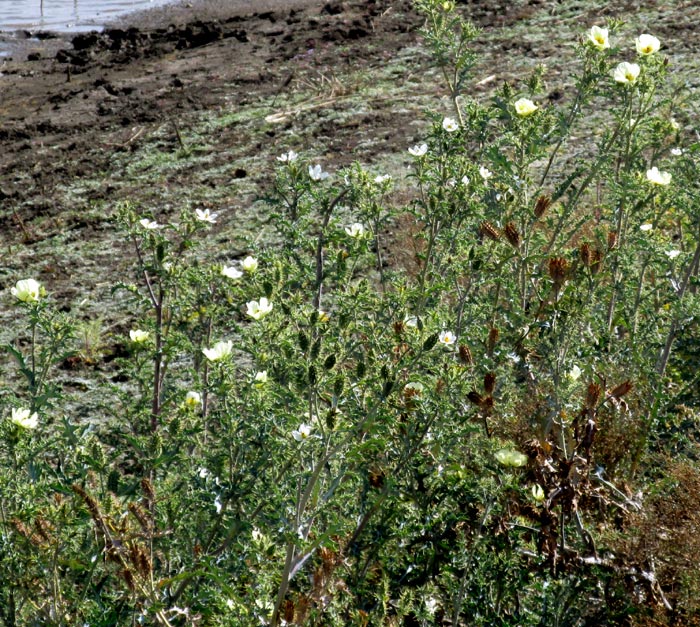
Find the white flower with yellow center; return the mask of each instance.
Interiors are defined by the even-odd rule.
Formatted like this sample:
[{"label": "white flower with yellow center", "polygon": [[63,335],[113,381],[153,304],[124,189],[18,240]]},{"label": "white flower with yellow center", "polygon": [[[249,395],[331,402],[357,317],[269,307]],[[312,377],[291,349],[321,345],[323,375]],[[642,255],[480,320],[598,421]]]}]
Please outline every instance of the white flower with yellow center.
[{"label": "white flower with yellow center", "polygon": [[32,413],[29,409],[23,408],[12,408],[10,417],[9,418],[10,422],[24,429],[31,430],[36,429],[38,425],[38,417],[36,412]]},{"label": "white flower with yellow center", "polygon": [[536,111],[539,107],[535,103],[530,100],[526,98],[521,98],[514,103],[515,110],[518,116],[523,117],[529,116]]},{"label": "white flower with yellow center", "polygon": [[657,167],[653,167],[647,171],[646,176],[649,182],[655,185],[666,186],[670,184],[672,178],[672,174],[668,172],[664,171],[660,171]]},{"label": "white flower with yellow center", "polygon": [[27,303],[34,303],[39,301],[42,295],[43,287],[35,279],[29,278],[17,282],[15,286],[11,288],[11,294],[16,297],[19,301]]},{"label": "white flower with yellow center", "polygon": [[635,41],[636,50],[639,55],[646,56],[656,53],[660,47],[660,41],[654,36],[647,34],[641,34]]},{"label": "white flower with yellow center", "polygon": [[330,313],[324,310],[319,309],[318,312],[318,321],[322,323],[327,323],[330,319]]},{"label": "white flower with yellow center", "polygon": [[129,330],[129,336],[132,342],[137,343],[135,344],[140,344],[144,343],[148,341],[150,337],[150,333],[147,331],[139,329]]},{"label": "white flower with yellow center", "polygon": [[588,34],[588,40],[597,50],[603,50],[610,47],[609,38],[609,32],[607,28],[603,28],[596,26],[592,26]]},{"label": "white flower with yellow center", "polygon": [[235,280],[239,279],[244,275],[241,271],[236,268],[232,266],[223,266],[221,270],[221,275],[230,279]]},{"label": "white flower with yellow center", "polygon": [[253,256],[248,256],[241,261],[241,266],[244,272],[251,274],[257,270],[259,264],[257,260]]},{"label": "white flower with yellow center", "polygon": [[230,339],[229,341],[222,341],[218,342],[212,347],[203,349],[202,352],[209,361],[214,362],[224,360],[231,356],[233,347],[233,343]]},{"label": "white flower with yellow center", "polygon": [[456,341],[456,337],[454,333],[450,331],[441,331],[439,335],[439,343],[447,347],[454,345]]},{"label": "white flower with yellow center", "polygon": [[213,224],[216,223],[216,219],[218,216],[218,214],[210,211],[209,209],[196,209],[195,211],[196,217],[199,221],[206,222]]},{"label": "white flower with yellow center", "polygon": [[408,152],[412,155],[416,157],[420,157],[425,155],[428,151],[428,145],[424,143],[422,144],[413,146],[408,149]]},{"label": "white flower with yellow center", "polygon": [[297,442],[301,442],[310,438],[311,436],[312,426],[302,423],[297,430],[292,430],[292,436]]},{"label": "white flower with yellow center", "polygon": [[493,174],[489,169],[484,166],[480,166],[479,173],[483,180],[486,181],[493,176]]},{"label": "white flower with yellow center", "polygon": [[298,154],[293,150],[289,150],[288,152],[281,155],[277,157],[277,161],[284,163],[290,163],[294,162],[298,158]]},{"label": "white flower with yellow center", "polygon": [[449,117],[444,117],[442,124],[442,128],[446,131],[450,133],[457,131],[459,129],[459,125],[457,121],[453,118]]},{"label": "white flower with yellow center", "polygon": [[268,380],[268,376],[267,371],[260,371],[255,374],[253,383],[255,387],[260,388],[264,387]]},{"label": "white flower with yellow center", "polygon": [[362,223],[357,223],[357,222],[345,227],[345,231],[347,235],[354,239],[359,239],[363,237],[365,233],[364,227]]},{"label": "white flower with yellow center", "polygon": [[616,82],[623,84],[634,84],[638,79],[640,72],[640,66],[634,63],[622,62],[616,66],[613,72],[613,77]]},{"label": "white flower with yellow center", "polygon": [[309,166],[308,170],[310,178],[315,181],[321,181],[327,179],[330,175],[329,173],[322,170],[322,165],[318,164],[314,166]]},{"label": "white flower with yellow center", "polygon": [[247,315],[256,320],[260,320],[269,314],[273,308],[273,304],[269,302],[267,298],[263,297],[258,301],[250,301],[246,304],[247,308]]},{"label": "white flower with yellow center", "polygon": [[147,218],[142,218],[144,219],[139,220],[139,224],[146,230],[156,230],[162,228],[162,225],[155,221]]},{"label": "white flower with yellow center", "polygon": [[185,407],[192,409],[196,409],[200,407],[202,401],[201,396],[198,392],[194,391],[188,391],[185,397],[184,402]]}]

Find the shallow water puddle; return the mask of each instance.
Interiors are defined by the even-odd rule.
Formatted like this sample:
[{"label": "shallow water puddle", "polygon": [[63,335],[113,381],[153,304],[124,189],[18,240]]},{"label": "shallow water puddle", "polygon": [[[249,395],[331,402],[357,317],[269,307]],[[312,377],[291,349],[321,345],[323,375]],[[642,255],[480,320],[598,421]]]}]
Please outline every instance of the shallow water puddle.
[{"label": "shallow water puddle", "polygon": [[0,0],[0,31],[35,30],[45,30],[67,32],[88,31],[102,28],[106,22],[127,13],[165,5],[174,0]]}]

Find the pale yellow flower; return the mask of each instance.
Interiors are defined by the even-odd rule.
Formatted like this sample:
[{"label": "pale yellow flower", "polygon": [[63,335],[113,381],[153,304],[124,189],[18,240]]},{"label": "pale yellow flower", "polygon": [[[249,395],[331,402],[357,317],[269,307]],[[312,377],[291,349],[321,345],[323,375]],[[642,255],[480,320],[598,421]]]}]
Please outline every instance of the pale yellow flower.
[{"label": "pale yellow flower", "polygon": [[255,387],[260,388],[264,387],[268,380],[268,376],[267,371],[260,371],[255,374],[254,383]]},{"label": "pale yellow flower", "polygon": [[247,256],[241,263],[241,266],[244,271],[250,274],[254,273],[257,269],[259,264],[257,260],[251,256]]},{"label": "pale yellow flower", "polygon": [[24,429],[31,430],[36,429],[38,425],[38,417],[36,412],[31,413],[29,409],[23,408],[12,408],[10,419],[9,417],[10,422]]},{"label": "pale yellow flower", "polygon": [[203,353],[208,360],[213,362],[226,359],[231,355],[233,347],[233,343],[230,339],[229,341],[222,341],[218,342],[211,348],[207,348],[202,350]]},{"label": "pale yellow flower", "polygon": [[138,329],[137,329],[135,330],[130,330],[129,334],[131,341],[138,344],[145,343],[150,337],[150,332]]},{"label": "pale yellow flower", "polygon": [[647,34],[641,34],[635,41],[637,53],[643,56],[647,56],[656,53],[660,47],[660,41],[654,36]]},{"label": "pale yellow flower", "polygon": [[494,454],[499,463],[508,467],[520,467],[525,465],[528,460],[527,456],[517,451],[509,449],[501,449]]},{"label": "pale yellow flower", "polygon": [[541,502],[545,500],[545,494],[543,488],[538,484],[536,484],[531,487],[531,492],[533,499],[537,502]]},{"label": "pale yellow flower", "polygon": [[530,100],[526,98],[521,98],[514,103],[515,110],[518,116],[522,117],[526,117],[530,115],[536,111],[539,107],[535,103]]},{"label": "pale yellow flower", "polygon": [[588,40],[593,46],[599,50],[603,50],[610,47],[609,38],[609,32],[607,28],[601,28],[597,26],[593,26],[588,33]]},{"label": "pale yellow flower", "polygon": [[616,82],[623,84],[634,84],[638,78],[640,73],[640,66],[633,63],[623,62],[618,64],[613,73],[613,77]]},{"label": "pale yellow flower", "polygon": [[19,301],[27,303],[34,303],[39,301],[42,295],[43,288],[36,280],[29,278],[17,282],[15,287],[11,288],[11,294],[16,297]]},{"label": "pale yellow flower", "polygon": [[655,185],[665,186],[670,184],[672,178],[672,174],[668,172],[664,171],[660,171],[657,167],[653,167],[647,171],[646,176],[649,182]]}]

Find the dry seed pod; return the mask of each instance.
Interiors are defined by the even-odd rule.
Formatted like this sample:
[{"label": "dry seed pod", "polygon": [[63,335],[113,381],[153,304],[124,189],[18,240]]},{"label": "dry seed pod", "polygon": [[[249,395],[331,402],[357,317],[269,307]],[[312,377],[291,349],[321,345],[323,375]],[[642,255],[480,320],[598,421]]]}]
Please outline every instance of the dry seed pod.
[{"label": "dry seed pod", "polygon": [[579,246],[579,256],[582,262],[586,267],[590,267],[592,259],[592,251],[589,242],[585,242]]},{"label": "dry seed pod", "polygon": [[617,241],[617,234],[612,231],[607,233],[607,247],[609,251],[613,249],[616,245]]},{"label": "dry seed pod", "polygon": [[470,349],[467,345],[461,344],[458,350],[459,358],[462,363],[466,365],[473,365],[473,359],[472,354]]},{"label": "dry seed pod", "polygon": [[591,383],[588,385],[585,402],[585,407],[590,410],[594,409],[598,404],[600,397],[602,391],[601,386],[595,383]]},{"label": "dry seed pod", "polygon": [[487,221],[483,221],[480,226],[480,233],[485,236],[494,241],[498,241],[500,238],[500,233],[493,224]]},{"label": "dry seed pod", "polygon": [[590,269],[591,267],[591,272],[594,276],[599,272],[602,266],[602,262],[603,256],[602,252],[598,249],[595,249],[592,254],[592,259]]},{"label": "dry seed pod", "polygon": [[472,402],[474,404],[480,407],[483,401],[483,397],[477,392],[473,390],[467,394],[467,396],[468,400]]},{"label": "dry seed pod", "polygon": [[495,373],[489,372],[484,377],[484,388],[486,393],[490,395],[494,392],[495,384],[496,378]]},{"label": "dry seed pod", "polygon": [[498,340],[499,336],[499,332],[497,328],[491,327],[489,331],[487,342],[487,351],[490,355],[492,353]]},{"label": "dry seed pod", "polygon": [[504,234],[508,242],[515,248],[519,248],[520,244],[520,235],[513,221],[507,223],[504,229]]},{"label": "dry seed pod", "polygon": [[633,388],[633,384],[631,380],[627,380],[615,387],[609,394],[609,396],[618,399],[625,395]]},{"label": "dry seed pod", "polygon": [[548,266],[548,272],[554,283],[555,287],[561,286],[567,278],[569,267],[567,260],[562,257],[554,257],[549,259]]},{"label": "dry seed pod", "polygon": [[542,217],[547,210],[551,205],[552,201],[550,196],[542,195],[538,197],[534,210],[535,217],[538,219]]}]

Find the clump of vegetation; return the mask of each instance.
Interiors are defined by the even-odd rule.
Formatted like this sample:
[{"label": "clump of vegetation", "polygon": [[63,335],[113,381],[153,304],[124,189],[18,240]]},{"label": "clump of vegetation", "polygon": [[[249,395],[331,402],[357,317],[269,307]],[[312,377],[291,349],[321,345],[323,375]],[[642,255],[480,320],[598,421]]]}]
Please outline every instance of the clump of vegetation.
[{"label": "clump of vegetation", "polygon": [[[396,207],[389,200],[395,180],[357,165],[332,174],[291,150],[277,159],[270,217],[280,244],[251,247],[246,258],[213,265],[202,262],[208,227],[219,218],[211,209],[184,209],[173,222],[129,204],[121,205],[117,221],[134,253],[134,276],[117,286],[137,320],[127,336],[112,390],[108,428],[79,424],[62,412],[63,393],[52,381],[52,369],[65,362],[78,327],[85,360],[99,350],[93,327],[71,323],[34,279],[19,280],[12,293],[29,331],[8,348],[25,382],[3,397],[0,479],[0,619],[4,625],[533,625],[690,625],[698,609],[696,496],[700,483],[689,443],[679,443],[678,428],[696,421],[693,366],[673,351],[679,336],[687,353],[696,341],[697,275],[700,256],[698,145],[689,145],[678,121],[682,96],[666,87],[667,64],[658,38],[641,33],[633,50],[615,47],[619,23],[594,26],[580,37],[575,92],[562,110],[541,100],[542,67],[520,86],[504,85],[488,104],[472,98],[463,90],[473,58],[468,43],[480,35],[449,2],[418,0],[415,5],[426,16],[425,40],[444,76],[453,110],[435,115],[424,141],[410,148],[409,204]],[[384,254],[393,224],[408,224],[416,261],[404,269],[388,263]],[[684,458],[669,460],[661,452],[671,436]],[[575,161],[560,157],[577,144]]]}]

